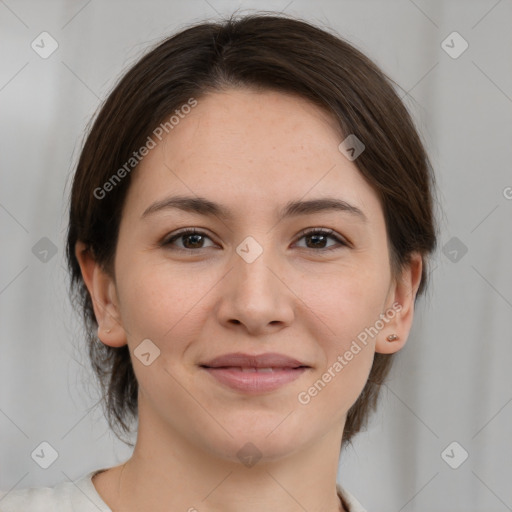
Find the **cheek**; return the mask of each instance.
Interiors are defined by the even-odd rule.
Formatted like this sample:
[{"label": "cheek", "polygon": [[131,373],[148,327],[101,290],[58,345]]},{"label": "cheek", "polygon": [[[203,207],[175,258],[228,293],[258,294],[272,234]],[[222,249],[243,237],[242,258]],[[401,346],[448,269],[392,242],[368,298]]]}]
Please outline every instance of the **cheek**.
[{"label": "cheek", "polygon": [[328,414],[328,423],[338,423],[355,402],[366,384],[373,360],[373,351],[370,346],[363,346],[356,355],[352,353],[351,360],[346,359],[343,352],[339,357],[317,373],[305,387],[298,392],[297,400],[304,413],[311,414],[317,417]]},{"label": "cheek", "polygon": [[322,295],[308,297],[311,310],[321,312],[318,319],[309,326],[313,334],[317,348],[317,361],[321,361],[309,380],[296,397],[306,413],[319,416],[328,414],[331,422],[338,423],[354,403],[366,384],[373,362],[375,350],[375,337],[371,328],[379,318],[381,301],[364,291],[365,287],[345,283]]},{"label": "cheek", "polygon": [[154,264],[132,262],[119,275],[122,320],[133,348],[144,339],[149,338],[159,347],[163,355],[170,352],[175,353],[183,349],[188,339],[192,339],[199,333],[204,322],[204,310],[208,293],[217,281],[207,273],[201,273],[201,279],[193,279],[194,271],[189,269],[185,271],[170,262]]},{"label": "cheek", "polygon": [[328,346],[331,350],[344,351],[353,339],[361,332],[375,324],[383,310],[389,284],[389,269],[375,262],[371,263],[367,261],[362,264],[341,267],[334,272],[302,275],[301,298],[305,304],[314,315],[309,314],[309,318],[316,318],[323,326],[323,332],[327,334]]},{"label": "cheek", "polygon": [[[147,263],[137,266],[133,261],[120,276],[119,282],[123,284],[120,290],[122,320],[127,332],[133,367],[140,389],[146,399],[153,402],[155,408],[160,408],[159,401],[165,395],[180,411],[186,411],[191,407],[190,398],[183,390],[180,384],[186,376],[183,372],[184,355],[193,341],[204,337],[204,324],[206,300],[202,300],[214,283],[191,278],[192,272],[185,273],[171,267],[170,263],[152,265]],[[146,365],[140,354],[149,352],[151,361]],[[144,346],[141,342],[149,339],[151,343],[145,342]],[[177,371],[182,376],[176,380]]]},{"label": "cheek", "polygon": [[317,389],[329,388],[324,394],[327,401],[332,394],[332,399],[338,402],[346,400],[349,406],[357,397],[364,386],[373,362],[375,342],[383,324],[380,319],[387,292],[389,274],[387,267],[367,264],[365,271],[360,267],[345,268],[336,273],[322,276],[308,277],[302,286],[302,298],[305,305],[303,318],[308,318],[308,328],[319,349],[319,359],[323,362],[315,377],[320,375]]}]

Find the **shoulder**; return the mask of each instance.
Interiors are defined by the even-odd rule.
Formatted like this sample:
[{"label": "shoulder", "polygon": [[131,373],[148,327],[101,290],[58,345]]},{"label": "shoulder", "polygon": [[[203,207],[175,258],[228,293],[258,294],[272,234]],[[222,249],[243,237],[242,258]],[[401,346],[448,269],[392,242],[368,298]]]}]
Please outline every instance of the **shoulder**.
[{"label": "shoulder", "polygon": [[[92,482],[92,477],[97,473],[103,471],[108,468],[102,468],[90,472],[75,481],[64,481],[52,487],[37,487],[17,489],[9,491],[0,491],[0,512],[68,512],[72,510],[76,512],[113,512],[101,498]],[[348,491],[337,484],[338,495],[342,498],[349,512],[366,512],[362,506]]]},{"label": "shoulder", "polygon": [[63,481],[52,487],[36,487],[16,489],[10,491],[0,490],[0,512],[68,512],[72,510],[76,512],[113,512],[102,500],[92,482],[92,475],[104,469],[99,469],[90,472],[74,481]]},{"label": "shoulder", "polygon": [[350,492],[345,489],[339,484],[337,484],[337,488],[338,494],[343,501],[348,511],[349,512],[367,512],[363,507]]}]

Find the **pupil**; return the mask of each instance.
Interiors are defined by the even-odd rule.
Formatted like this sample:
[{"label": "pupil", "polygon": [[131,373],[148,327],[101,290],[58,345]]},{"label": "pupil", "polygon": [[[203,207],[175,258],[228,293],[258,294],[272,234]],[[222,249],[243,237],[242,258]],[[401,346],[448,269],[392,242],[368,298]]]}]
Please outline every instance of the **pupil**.
[{"label": "pupil", "polygon": [[[200,246],[202,240],[202,235],[198,234],[189,234],[191,235],[187,235],[183,238],[186,240],[194,239],[196,240],[192,242],[192,246],[195,247]],[[313,245],[317,246],[323,242],[325,243],[325,235],[321,235],[317,234],[315,235],[309,235],[307,238],[310,240],[314,240]],[[187,244],[183,244],[186,245],[190,245],[188,242]]]},{"label": "pupil", "polygon": [[[187,235],[185,238],[185,240],[188,240],[195,237],[197,239],[201,239],[202,237],[202,235],[196,234],[190,234],[192,235]],[[201,240],[197,241],[196,239],[196,242],[192,242],[192,244],[195,248],[196,246],[196,244],[200,244]],[[190,244],[186,244],[184,245],[188,245]]]},{"label": "pupil", "polygon": [[[325,239],[325,235],[320,235],[316,234],[318,235],[311,235],[307,238],[313,239],[317,239],[316,240],[320,239]],[[316,246],[316,241],[315,244]],[[324,241],[326,240],[322,240]]]}]

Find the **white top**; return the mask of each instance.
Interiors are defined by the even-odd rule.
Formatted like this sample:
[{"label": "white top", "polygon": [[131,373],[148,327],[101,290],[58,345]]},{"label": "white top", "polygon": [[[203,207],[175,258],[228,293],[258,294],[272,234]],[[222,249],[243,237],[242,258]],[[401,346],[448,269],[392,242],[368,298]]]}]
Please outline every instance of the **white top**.
[{"label": "white top", "polygon": [[[15,489],[8,491],[0,491],[0,512],[113,512],[101,498],[92,481],[93,475],[110,468],[104,468],[91,471],[74,482],[64,481],[51,488],[47,487],[38,487]],[[338,495],[342,496],[350,512],[366,512],[359,502],[347,491],[337,484]]]}]

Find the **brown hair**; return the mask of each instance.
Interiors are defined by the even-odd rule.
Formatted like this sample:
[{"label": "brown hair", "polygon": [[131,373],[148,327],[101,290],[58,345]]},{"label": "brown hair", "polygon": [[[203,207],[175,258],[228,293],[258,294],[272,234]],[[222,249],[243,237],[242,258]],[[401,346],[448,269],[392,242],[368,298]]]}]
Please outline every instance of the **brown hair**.
[{"label": "brown hair", "polygon": [[[145,142],[154,129],[191,98],[199,98],[209,92],[234,87],[246,87],[291,93],[307,99],[329,112],[338,122],[343,135],[353,134],[365,144],[365,149],[354,162],[362,174],[379,196],[385,217],[390,247],[390,265],[396,277],[413,251],[419,251],[424,259],[423,273],[417,297],[424,291],[427,278],[427,257],[436,246],[436,228],[433,210],[434,178],[428,157],[408,112],[393,88],[394,82],[363,54],[343,39],[304,21],[283,15],[260,13],[237,18],[233,16],[220,22],[205,22],[189,27],[166,39],[144,56],[122,77],[100,109],[84,143],[72,185],[67,243],[67,260],[71,277],[70,292],[83,314],[89,354],[103,393],[103,402],[110,427],[119,436],[117,430],[129,431],[128,418],[136,419],[138,386],[127,346],[116,348],[104,345],[97,337],[97,325],[90,296],[84,283],[75,252],[76,241],[84,242],[98,263],[114,277],[113,264],[123,203],[130,183],[129,172],[99,200],[96,193]],[[375,409],[380,388],[391,367],[392,355],[376,353],[367,383],[348,413],[341,447],[365,426],[371,411]]]}]

